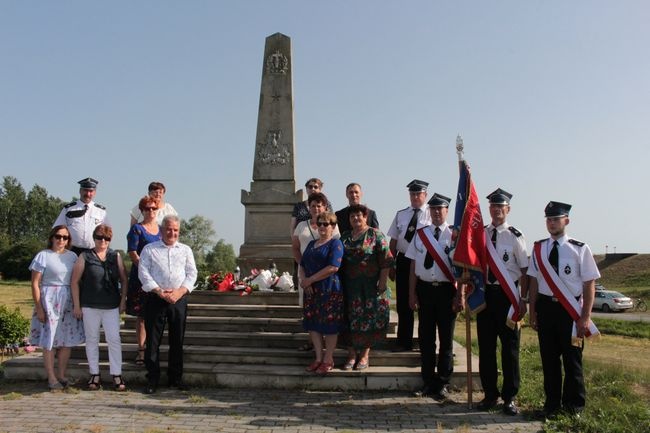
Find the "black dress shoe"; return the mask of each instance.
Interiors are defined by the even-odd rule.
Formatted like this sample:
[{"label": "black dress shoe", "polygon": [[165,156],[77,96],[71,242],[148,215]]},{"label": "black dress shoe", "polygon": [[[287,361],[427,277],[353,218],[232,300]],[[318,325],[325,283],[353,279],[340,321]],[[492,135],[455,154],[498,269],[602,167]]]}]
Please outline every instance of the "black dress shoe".
[{"label": "black dress shoe", "polygon": [[497,398],[493,398],[485,397],[484,399],[480,401],[477,405],[477,409],[483,411],[488,411],[494,408],[497,404]]},{"label": "black dress shoe", "polygon": [[189,388],[184,382],[181,378],[180,380],[178,380],[172,381],[168,383],[169,388],[175,389],[181,391],[185,391],[189,389]]},{"label": "black dress shoe", "polygon": [[515,403],[514,404],[514,400],[505,400],[504,403],[503,408],[503,412],[507,415],[514,416],[518,414],[519,414],[519,410]]},{"label": "black dress shoe", "polygon": [[157,389],[157,384],[153,383],[148,383],[145,388],[144,391],[145,394],[149,394],[150,395],[156,393]]},{"label": "black dress shoe", "polygon": [[449,394],[448,390],[446,385],[444,386],[443,386],[437,390],[430,394],[430,397],[439,402],[445,401],[448,398]]}]

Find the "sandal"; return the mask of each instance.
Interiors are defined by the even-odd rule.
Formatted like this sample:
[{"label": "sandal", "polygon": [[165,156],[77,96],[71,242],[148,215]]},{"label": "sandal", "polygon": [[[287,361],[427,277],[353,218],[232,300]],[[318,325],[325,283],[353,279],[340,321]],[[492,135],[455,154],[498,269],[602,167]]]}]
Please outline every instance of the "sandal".
[{"label": "sandal", "polygon": [[313,361],[309,366],[305,368],[305,371],[312,372],[316,371],[321,365],[321,361]]},{"label": "sandal", "polygon": [[144,361],[144,355],[145,349],[143,348],[139,348],[137,352],[138,352],[135,360],[135,364],[138,366],[144,366],[145,362]]},{"label": "sandal", "polygon": [[323,376],[325,375],[333,369],[333,363],[328,363],[324,362],[320,364],[320,366],[315,370],[315,374]]},{"label": "sandal", "polygon": [[356,359],[352,358],[353,359],[348,359],[345,363],[341,368],[342,370],[346,371],[351,370],[353,369],[356,362]]},{"label": "sandal", "polygon": [[366,358],[365,363],[360,361],[356,366],[355,370],[356,369],[358,371],[367,369],[369,366],[369,360],[367,359]]},{"label": "sandal", "polygon": [[121,375],[115,375],[114,374],[113,379],[114,390],[118,392],[122,392],[126,391],[126,384],[123,379]]},{"label": "sandal", "polygon": [[49,390],[52,392],[54,392],[63,391],[65,387],[63,387],[65,386],[58,381],[53,383],[48,383]]},{"label": "sandal", "polygon": [[89,379],[87,383],[87,389],[91,391],[95,391],[100,390],[102,386],[101,383],[101,378],[99,374],[91,374]]}]

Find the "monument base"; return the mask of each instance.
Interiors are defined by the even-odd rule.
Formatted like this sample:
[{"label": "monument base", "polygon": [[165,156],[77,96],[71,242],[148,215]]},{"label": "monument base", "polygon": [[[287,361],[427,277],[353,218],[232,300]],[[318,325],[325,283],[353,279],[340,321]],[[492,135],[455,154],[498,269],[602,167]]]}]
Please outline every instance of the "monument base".
[{"label": "monument base", "polygon": [[280,273],[287,272],[294,275],[294,259],[291,253],[291,245],[283,244],[272,245],[264,244],[243,244],[240,248],[240,254],[237,263],[241,270],[242,275],[249,275],[251,270],[255,268],[260,269],[269,269],[274,262],[277,268]]}]

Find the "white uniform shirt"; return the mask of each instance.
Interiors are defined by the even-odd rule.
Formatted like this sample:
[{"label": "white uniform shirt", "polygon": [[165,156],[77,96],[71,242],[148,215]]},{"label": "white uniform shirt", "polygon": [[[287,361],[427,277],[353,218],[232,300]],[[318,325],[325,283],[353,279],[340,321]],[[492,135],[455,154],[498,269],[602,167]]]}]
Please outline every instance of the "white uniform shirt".
[{"label": "white uniform shirt", "polygon": [[162,290],[173,290],[182,287],[187,288],[191,293],[197,278],[197,270],[192,250],[187,245],[177,242],[171,246],[166,245],[162,240],[145,245],[140,255],[140,260],[138,268],[138,276],[142,284],[142,288],[146,293],[158,287]]},{"label": "white uniform shirt", "polygon": [[[408,207],[397,212],[387,233],[390,238],[398,240],[396,248],[398,252],[406,253],[410,243],[404,239],[407,230],[414,211],[413,207]],[[431,224],[431,220],[429,206],[425,204],[421,209],[419,215],[416,229],[427,226]]]},{"label": "white uniform shirt", "polygon": [[[528,255],[524,235],[517,236],[510,228],[511,226],[506,222],[496,228],[497,232],[496,245],[497,256],[500,258],[515,283],[521,276],[521,268],[528,268]],[[487,242],[491,242],[492,233],[495,229],[492,223],[485,228]],[[493,284],[499,284],[498,280]]]},{"label": "white uniform shirt", "polygon": [[[165,216],[170,215],[178,216],[178,214],[174,207],[169,203],[165,201],[165,206],[157,210],[156,217],[157,224],[162,226],[162,222]],[[144,219],[143,215],[139,208],[139,205],[137,205],[131,210],[130,215],[140,224]]]},{"label": "white uniform shirt", "polygon": [[89,249],[94,248],[93,232],[96,227],[101,224],[111,225],[107,217],[106,209],[102,206],[92,201],[88,203],[86,212],[78,216],[77,215],[83,212],[86,204],[80,200],[69,204],[64,207],[52,226],[65,225],[69,230],[71,237],[71,244],[77,247]]},{"label": "white uniform shirt", "polygon": [[[585,244],[579,245],[575,243],[569,242],[569,237],[566,235],[558,239],[558,271],[559,278],[563,281],[574,297],[578,297],[582,295],[583,291],[583,282],[600,278],[600,274],[589,246]],[[538,262],[536,261],[534,251],[531,256],[530,265],[526,274],[537,279],[538,285],[538,293],[553,297],[553,293],[539,270]],[[549,238],[537,242],[547,243],[549,254],[553,245],[553,239]],[[549,271],[554,272],[552,268]]]},{"label": "white uniform shirt", "polygon": [[[424,265],[427,249],[420,238],[416,233],[405,254],[406,257],[413,260],[415,264],[415,273],[418,278],[424,281],[429,282],[437,281],[438,282],[448,282],[449,280],[445,275],[434,259],[433,265],[430,269],[426,269]],[[452,233],[451,228],[446,221],[440,227],[439,243],[446,253],[443,259],[449,263],[448,255],[451,247],[451,239]],[[433,237],[436,226],[432,224],[423,230],[430,230]]]}]

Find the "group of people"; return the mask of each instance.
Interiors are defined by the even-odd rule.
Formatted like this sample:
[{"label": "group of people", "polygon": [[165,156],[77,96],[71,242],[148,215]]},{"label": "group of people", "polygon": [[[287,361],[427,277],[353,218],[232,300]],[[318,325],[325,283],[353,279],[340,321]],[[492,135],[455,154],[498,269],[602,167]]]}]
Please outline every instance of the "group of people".
[{"label": "group of people", "polygon": [[[105,207],[94,201],[98,180],[87,178],[78,182],[80,199],[64,206],[49,234],[47,248],[36,255],[30,266],[32,273],[32,293],[35,305],[31,328],[31,341],[42,348],[49,389],[62,390],[71,384],[65,373],[72,347],[84,342],[89,368],[88,390],[99,390],[102,386],[99,364],[99,340],[102,327],[107,342],[110,371],[115,391],[126,391],[126,384],[122,377],[122,351],[120,335],[120,314],[127,313],[136,316],[137,365],[146,365],[148,382],[145,392],[155,393],[160,379],[160,346],[166,323],[169,328],[169,355],[167,375],[170,387],[184,388],[182,346],[187,305],[186,296],[194,287],[197,273],[192,250],[179,242],[180,220],[174,208],[164,201],[165,187],[161,182],[151,182],[148,193],[131,212],[131,227],[127,235],[128,251],[132,264],[129,279],[120,254],[110,248],[113,233]],[[55,370],[55,359],[59,362]]]},{"label": "group of people", "polygon": [[[295,205],[292,221],[292,237],[294,258],[298,267],[298,278],[304,315],[303,327],[308,331],[315,356],[314,360],[305,370],[324,376],[334,368],[333,354],[338,343],[348,347],[348,357],[342,368],[346,370],[363,370],[369,367],[370,349],[385,337],[389,322],[390,306],[390,292],[387,288],[387,279],[394,262],[386,238],[379,230],[375,213],[360,202],[362,196],[360,184],[350,183],[345,189],[350,205],[334,213],[326,196],[321,192],[322,183],[319,179],[313,178],[308,180],[305,186],[310,192],[307,201]],[[301,210],[308,209],[308,214]]]},{"label": "group of people", "polygon": [[[346,188],[348,206],[336,212],[322,190],[323,182],[314,177],[306,182],[308,199],[295,205],[291,220],[292,249],[297,268],[304,329],[308,331],[315,358],[305,369],[324,376],[334,368],[333,353],[338,344],[348,348],[348,356],[341,369],[368,369],[370,350],[384,339],[389,322],[390,291],[386,289],[388,277],[395,280],[398,320],[396,351],[413,351],[414,312],[418,312],[418,336],[423,386],[416,394],[444,401],[453,370],[453,338],[456,316],[465,303],[464,285],[453,277],[450,254],[454,246],[452,227],[446,222],[451,198],[436,192],[428,199],[428,183],[415,179],[407,185],[411,205],[397,212],[386,236],[379,229],[376,213],[363,204],[361,185],[351,182]],[[65,371],[72,347],[85,341],[90,375],[88,389],[99,389],[99,329],[103,327],[108,345],[110,371],[116,391],[127,389],[121,374],[122,357],[118,316],[124,311],[137,317],[136,333],[138,345],[137,364],[146,365],[148,382],[145,392],[155,393],[160,379],[160,345],[166,323],[169,327],[168,385],[184,389],[182,348],[187,308],[186,294],[193,290],[197,275],[192,249],[178,242],[180,221],[172,205],[164,202],[165,186],[152,181],[148,193],[131,212],[131,228],[127,236],[128,250],[133,265],[128,281],[121,256],[109,248],[113,233],[104,207],[94,202],[97,181],[89,177],[80,181],[80,199],[66,205],[50,230],[47,249],[39,252],[30,265],[35,306],[31,334],[32,343],[41,346],[49,386],[53,391],[70,385]],[[583,337],[598,333],[590,318],[596,282],[600,275],[589,246],[566,235],[571,205],[551,200],[545,208],[546,227],[551,237],[537,241],[530,252],[523,234],[507,222],[512,194],[500,188],[488,195],[490,222],[485,229],[489,269],[486,275],[485,306],[477,315],[480,377],[485,395],[478,408],[491,411],[502,399],[502,410],[511,416],[520,412],[515,403],[520,381],[519,353],[520,323],[529,308],[531,327],[537,331],[544,375],[545,413],[551,415],[562,409],[577,414],[584,409],[586,397],[582,366]],[[501,342],[502,387],[498,389],[497,339]]]},{"label": "group of people", "polygon": [[[441,401],[446,399],[453,370],[453,339],[456,316],[465,304],[465,284],[456,280],[452,267],[453,231],[447,220],[451,198],[437,192],[428,198],[428,183],[417,179],[407,184],[410,206],[397,212],[388,231],[389,243],[379,229],[375,213],[361,203],[362,192],[360,184],[352,183],[345,187],[349,205],[333,214],[328,199],[321,193],[323,182],[313,177],[304,184],[310,193],[306,202],[295,205],[292,222],[295,261],[299,266],[299,282],[303,291],[304,328],[309,331],[316,358],[306,369],[324,375],[333,368],[333,351],[338,343],[349,347],[349,355],[341,369],[367,369],[370,348],[384,337],[388,319],[387,277],[395,280],[398,324],[395,352],[414,350],[414,312],[418,313],[418,338],[423,386],[415,394]],[[511,416],[519,413],[516,401],[520,383],[519,349],[521,321],[530,308],[530,324],[538,333],[543,370],[545,395],[544,414],[550,416],[561,410],[578,414],[584,409],[586,397],[582,366],[583,338],[597,332],[591,320],[595,281],[600,275],[589,247],[566,234],[571,204],[552,201],[545,207],[546,227],[551,237],[534,242],[533,252],[528,249],[524,235],[507,221],[512,194],[500,188],[488,195],[490,222],[485,228],[488,271],[485,277],[485,304],[477,315],[479,372],[485,398],[477,405],[480,410],[493,410],[502,399],[502,411]],[[502,386],[498,387],[497,339],[501,345]]]}]

